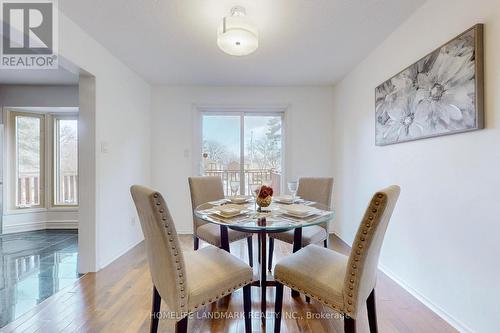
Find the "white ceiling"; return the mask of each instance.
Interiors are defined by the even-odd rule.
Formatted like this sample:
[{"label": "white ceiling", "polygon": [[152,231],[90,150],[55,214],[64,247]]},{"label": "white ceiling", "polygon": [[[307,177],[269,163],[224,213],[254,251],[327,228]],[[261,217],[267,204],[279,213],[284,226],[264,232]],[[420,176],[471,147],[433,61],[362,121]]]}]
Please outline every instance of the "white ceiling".
[{"label": "white ceiling", "polygon": [[[63,0],[58,3],[61,10],[121,60],[151,83],[157,84],[204,85],[277,85],[332,84],[348,72],[382,41],[418,7],[426,0],[197,0]],[[244,57],[234,57],[221,53],[216,44],[216,30],[221,19],[235,5],[243,5],[258,28],[260,37],[259,48],[254,54]]]}]

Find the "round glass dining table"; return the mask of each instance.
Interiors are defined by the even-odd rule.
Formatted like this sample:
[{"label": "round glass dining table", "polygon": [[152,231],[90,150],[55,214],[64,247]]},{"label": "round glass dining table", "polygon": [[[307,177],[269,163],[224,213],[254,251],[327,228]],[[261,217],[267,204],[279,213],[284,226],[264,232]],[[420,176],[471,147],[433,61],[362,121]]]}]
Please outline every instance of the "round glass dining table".
[{"label": "round glass dining table", "polygon": [[[222,199],[222,201],[202,204],[195,209],[194,214],[200,219],[209,223],[220,225],[221,248],[229,252],[228,228],[247,233],[257,233],[259,242],[259,258],[258,273],[251,286],[257,286],[261,288],[261,309],[263,322],[265,322],[266,312],[266,287],[270,287],[275,286],[275,282],[272,276],[268,276],[266,268],[267,250],[267,239],[266,235],[270,233],[276,233],[294,230],[294,235],[293,252],[298,251],[302,246],[302,228],[309,227],[315,225],[330,223],[334,217],[334,212],[329,210],[328,207],[321,204],[309,201],[301,200],[300,204],[312,207],[304,217],[295,215],[291,215],[287,208],[288,205],[273,202],[269,207],[257,210],[253,201],[238,205],[242,210],[240,214],[230,218],[223,217],[220,210],[222,206],[227,204],[236,205]],[[299,294],[296,292],[292,292],[292,297]]]}]

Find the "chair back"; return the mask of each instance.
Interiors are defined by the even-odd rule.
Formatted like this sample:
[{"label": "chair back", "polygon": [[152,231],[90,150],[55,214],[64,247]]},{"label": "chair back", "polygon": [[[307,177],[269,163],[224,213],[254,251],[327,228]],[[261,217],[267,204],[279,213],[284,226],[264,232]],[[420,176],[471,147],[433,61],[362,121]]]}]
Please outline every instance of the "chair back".
[{"label": "chair back", "polygon": [[332,193],[333,183],[333,178],[312,178],[309,177],[305,178],[300,178],[298,184],[297,195],[306,200],[313,201],[317,202],[329,208],[330,210],[331,204]]},{"label": "chair back", "polygon": [[219,176],[203,176],[199,177],[189,177],[188,179],[190,190],[191,199],[193,214],[193,224],[195,236],[197,227],[206,224],[206,222],[200,219],[195,216],[194,211],[196,207],[207,202],[219,200],[224,198],[224,191],[223,187],[222,180]]},{"label": "chair back", "polygon": [[187,307],[187,299],[186,292],[187,288],[185,279],[186,275],[183,255],[173,221],[167,206],[161,194],[149,188],[137,185],[131,186],[131,193],[136,206],[145,240],[146,250],[149,267],[153,283],[169,310],[178,313],[182,313],[186,311]]},{"label": "chair back", "polygon": [[365,303],[368,297],[375,286],[380,252],[388,224],[394,209],[400,193],[400,186],[393,185],[375,193],[372,198],[365,213],[354,240],[348,262],[344,284],[344,302],[346,306],[346,314],[353,318],[356,318],[357,312]]}]

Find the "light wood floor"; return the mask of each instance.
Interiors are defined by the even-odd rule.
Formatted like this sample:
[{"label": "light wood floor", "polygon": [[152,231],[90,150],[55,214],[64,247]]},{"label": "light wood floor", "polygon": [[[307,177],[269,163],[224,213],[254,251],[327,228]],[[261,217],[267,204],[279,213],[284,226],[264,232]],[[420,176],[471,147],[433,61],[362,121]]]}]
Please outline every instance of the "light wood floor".
[{"label": "light wood floor", "polygon": [[[6,332],[147,332],[149,328],[149,315],[152,287],[143,242],[98,273],[90,273],[81,278],[75,285],[62,291],[0,330]],[[453,328],[387,277],[383,273],[379,273],[376,295],[379,332],[385,333],[398,332],[413,332],[417,333],[433,332],[456,332]],[[310,319],[311,315],[332,314],[333,312],[313,301],[309,304],[305,303],[304,298],[291,299],[289,290],[285,289],[283,312],[296,313],[288,318],[283,318],[282,332],[292,333],[297,332],[343,332],[343,321],[339,319]],[[205,319],[210,312],[223,312],[228,311],[241,312],[243,308],[241,289],[229,298],[207,307],[196,314],[195,319],[189,320],[189,332],[244,332],[244,324],[242,319]],[[259,318],[255,318],[252,323],[254,332],[272,332],[274,325],[271,315],[263,329]],[[241,241],[230,245],[232,253],[247,261],[246,241]],[[277,241],[275,245],[275,262],[280,258],[291,253],[291,245]],[[329,247],[348,254],[349,248],[337,238],[332,235]],[[257,314],[260,308],[259,288],[252,288],[252,310]],[[368,325],[365,311],[358,320],[358,332],[368,332]],[[160,320],[160,332],[173,332],[173,323],[169,320]],[[268,311],[272,312],[274,308],[274,288],[268,288]],[[187,250],[192,249],[192,238],[184,234],[181,238],[182,246]],[[257,249],[256,238],[253,249]]]}]

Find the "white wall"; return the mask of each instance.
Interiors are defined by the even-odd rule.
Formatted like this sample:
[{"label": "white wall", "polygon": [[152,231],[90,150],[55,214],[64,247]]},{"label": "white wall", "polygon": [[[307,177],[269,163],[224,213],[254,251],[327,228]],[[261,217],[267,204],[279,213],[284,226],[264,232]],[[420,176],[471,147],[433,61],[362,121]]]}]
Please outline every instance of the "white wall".
[{"label": "white wall", "polygon": [[[193,152],[196,109],[193,105],[248,106],[289,106],[286,117],[286,139],[288,146],[285,150],[286,165],[285,170],[289,179],[307,175],[326,176],[331,175],[332,165],[332,137],[331,124],[332,96],[331,87],[171,87],[163,86],[153,88],[151,129],[152,137],[152,184],[164,194],[171,210],[179,232],[192,233],[192,219],[187,178],[195,173],[193,166],[196,157]],[[183,156],[186,149],[190,152],[188,157]]]},{"label": "white wall", "polygon": [[[334,88],[334,173],[337,183],[334,200],[337,211],[336,233],[350,243],[371,193],[389,184],[399,184],[402,189],[400,200],[388,230],[381,258],[381,266],[392,276],[463,331],[488,332],[500,332],[500,310],[499,266],[500,243],[497,238],[500,231],[500,172],[500,131],[498,127],[500,111],[500,2],[496,0],[429,0]],[[382,147],[374,146],[374,89],[379,84],[450,39],[474,25],[485,22],[485,46],[486,130]]]},{"label": "white wall", "polygon": [[78,90],[78,86],[64,85],[59,86],[57,85],[0,85],[0,107],[27,107],[31,106],[36,107],[78,107],[79,103]]},{"label": "white wall", "polygon": [[[95,88],[95,100],[85,101],[85,107],[80,101],[80,132],[93,136],[85,139],[83,153],[86,179],[79,179],[86,185],[86,193],[80,200],[91,200],[86,206],[87,213],[80,212],[80,233],[79,242],[81,259],[78,266],[81,271],[95,271],[105,266],[143,239],[140,227],[129,191],[130,185],[137,183],[146,185],[150,183],[150,87],[144,80],[122,63],[61,12],[59,18],[59,35],[60,56],[94,76],[94,78],[85,78],[85,87],[79,87],[86,97],[92,97]],[[98,149],[92,153],[94,144]],[[91,187],[88,182],[96,181]],[[91,254],[84,257],[82,253]]]}]

